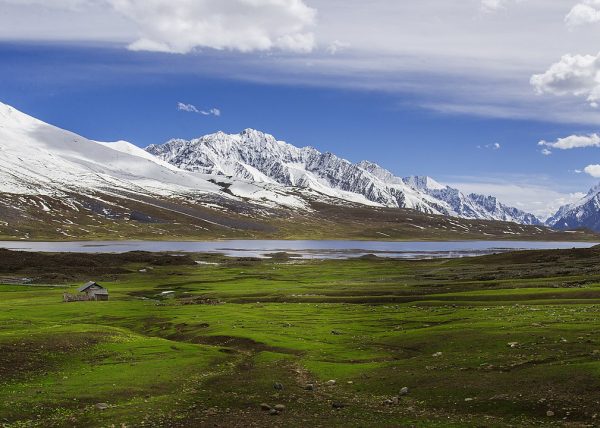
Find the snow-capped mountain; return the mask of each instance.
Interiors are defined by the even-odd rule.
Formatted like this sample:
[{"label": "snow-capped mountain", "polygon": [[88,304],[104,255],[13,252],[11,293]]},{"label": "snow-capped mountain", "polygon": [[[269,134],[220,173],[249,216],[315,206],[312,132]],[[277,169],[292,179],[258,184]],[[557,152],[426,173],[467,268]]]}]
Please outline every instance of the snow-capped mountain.
[{"label": "snow-capped mountain", "polygon": [[561,207],[552,217],[547,220],[546,224],[553,228],[563,230],[585,228],[596,231],[600,231],[600,185],[597,185],[589,191],[585,197],[575,203]]},{"label": "snow-capped mountain", "polygon": [[227,182],[227,192],[223,192],[223,186],[213,182],[213,178],[182,170],[155,157],[143,150],[127,142],[105,143],[96,142],[48,124],[25,114],[5,104],[0,103],[0,193],[19,195],[39,195],[59,197],[72,194],[87,195],[94,191],[117,196],[132,195],[167,197],[177,196],[198,198],[208,195],[229,199],[242,198],[255,198],[258,203],[298,207],[307,205],[300,197],[291,195],[282,188],[239,180]]},{"label": "snow-capped mountain", "polygon": [[535,216],[499,203],[495,198],[481,195],[466,195],[456,189],[443,185],[428,177],[397,177],[389,171],[372,162],[365,161],[355,164],[330,153],[322,153],[311,147],[299,148],[276,139],[271,135],[247,128],[239,134],[230,135],[220,132],[189,141],[178,139],[172,140],[162,145],[150,145],[146,150],[153,155],[181,169],[208,174],[216,174],[259,182],[306,188],[335,198],[377,206],[414,209],[426,213],[474,219],[507,221],[533,225],[542,224]]}]

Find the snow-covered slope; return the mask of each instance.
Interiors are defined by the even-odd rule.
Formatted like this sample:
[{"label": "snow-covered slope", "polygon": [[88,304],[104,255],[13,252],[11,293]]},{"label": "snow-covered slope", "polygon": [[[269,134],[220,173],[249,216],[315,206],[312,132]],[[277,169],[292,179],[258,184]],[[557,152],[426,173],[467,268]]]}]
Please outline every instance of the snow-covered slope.
[{"label": "snow-covered slope", "polygon": [[67,194],[87,194],[92,191],[101,191],[108,194],[134,194],[163,197],[212,195],[224,198],[251,198],[255,195],[255,202],[259,204],[295,207],[306,207],[306,202],[301,198],[290,194],[284,189],[257,183],[243,182],[239,180],[225,180],[222,184],[213,183],[213,178],[179,169],[126,142],[108,143],[99,143],[53,126],[27,115],[5,104],[0,103],[0,193],[14,194],[59,196]]},{"label": "snow-covered slope", "polygon": [[576,203],[564,206],[559,209],[556,214],[547,220],[547,225],[556,229],[566,230],[570,229],[585,228],[596,231],[600,231],[600,184],[588,191],[586,196]]},{"label": "snow-covered slope", "polygon": [[96,142],[99,144],[112,149],[126,154],[143,158],[151,161],[159,165],[171,170],[176,171],[180,171],[180,169],[152,155],[143,149],[131,143],[126,141],[121,140],[114,142]]},{"label": "snow-covered slope", "polygon": [[494,198],[477,195],[465,195],[458,190],[443,185],[428,177],[416,177],[400,178],[374,163],[365,161],[355,164],[330,153],[322,153],[311,147],[299,148],[276,139],[272,136],[252,129],[246,129],[242,133],[231,135],[220,132],[189,141],[178,139],[169,141],[165,144],[149,146],[146,150],[153,155],[182,169],[210,174],[217,174],[260,182],[307,188],[332,197],[366,204],[414,209],[423,212],[475,219],[511,221],[526,224],[541,224],[535,216],[501,204]]}]

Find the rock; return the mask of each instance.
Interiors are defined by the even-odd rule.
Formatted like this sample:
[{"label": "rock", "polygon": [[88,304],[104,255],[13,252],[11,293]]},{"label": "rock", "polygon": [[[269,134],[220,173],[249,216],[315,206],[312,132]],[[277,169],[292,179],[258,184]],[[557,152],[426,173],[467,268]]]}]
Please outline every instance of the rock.
[{"label": "rock", "polygon": [[393,405],[398,405],[400,401],[400,398],[398,397],[393,397],[391,400]]},{"label": "rock", "polygon": [[337,381],[336,383],[336,380],[330,380],[326,382],[325,385],[329,386],[333,386],[336,385]]},{"label": "rock", "polygon": [[284,411],[286,408],[286,406],[282,404],[278,404],[274,406],[274,409],[280,412]]},{"label": "rock", "polygon": [[276,390],[283,390],[284,388],[283,384],[279,382],[275,382],[273,385],[273,388]]},{"label": "rock", "polygon": [[279,415],[279,411],[276,411],[278,410],[272,408],[272,409],[269,410],[269,415],[273,416],[278,415]]},{"label": "rock", "polygon": [[108,409],[109,405],[106,403],[97,403],[95,406],[96,410],[102,410],[100,411]]},{"label": "rock", "polygon": [[511,348],[515,348],[519,346],[519,342],[510,342],[506,345],[509,346]]},{"label": "rock", "polygon": [[383,401],[383,404],[386,405],[392,405],[393,403],[393,401],[389,399],[387,399]]},{"label": "rock", "polygon": [[331,333],[333,335],[342,335],[342,333],[341,332],[336,330],[332,330]]},{"label": "rock", "polygon": [[267,411],[271,410],[271,406],[270,405],[266,403],[264,403],[260,404],[260,406],[261,410],[266,411]]},{"label": "rock", "polygon": [[347,406],[343,403],[339,402],[333,402],[332,404],[332,408],[337,409],[341,409],[346,407]]},{"label": "rock", "polygon": [[437,352],[432,355],[432,356],[438,358],[436,357],[440,357],[444,354],[441,352]]},{"label": "rock", "polygon": [[308,384],[303,388],[308,391],[313,391],[315,389],[314,384]]},{"label": "rock", "polygon": [[556,414],[552,411],[550,410],[546,412],[546,416],[548,417],[552,417]]},{"label": "rock", "polygon": [[464,398],[466,399],[463,401],[468,402],[474,401],[474,398]]},{"label": "rock", "polygon": [[405,387],[401,388],[399,395],[402,396],[408,395],[409,393],[409,389],[408,387]]}]

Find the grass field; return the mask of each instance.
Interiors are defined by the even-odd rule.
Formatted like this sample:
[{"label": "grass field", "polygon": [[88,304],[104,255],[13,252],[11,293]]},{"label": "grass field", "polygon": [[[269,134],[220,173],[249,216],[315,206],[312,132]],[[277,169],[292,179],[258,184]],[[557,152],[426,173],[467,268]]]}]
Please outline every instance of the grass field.
[{"label": "grass field", "polygon": [[[338,427],[596,426],[600,416],[600,248],[582,250],[535,251],[457,260],[403,261],[372,258],[331,261],[299,261],[280,256],[273,260],[229,259],[210,255],[174,256],[139,253],[123,255],[26,255],[5,251],[0,254],[0,277],[34,277],[32,285],[0,285],[0,427],[220,426]],[[62,294],[89,279],[98,280],[110,290],[111,301],[62,303]],[[260,408],[262,403],[286,408],[273,413]]]}]

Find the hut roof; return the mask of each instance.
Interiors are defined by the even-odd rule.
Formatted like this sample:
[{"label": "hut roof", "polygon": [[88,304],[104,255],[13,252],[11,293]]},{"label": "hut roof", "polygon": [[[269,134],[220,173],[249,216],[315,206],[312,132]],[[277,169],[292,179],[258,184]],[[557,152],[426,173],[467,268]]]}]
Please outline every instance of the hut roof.
[{"label": "hut roof", "polygon": [[108,296],[109,294],[107,289],[101,288],[103,289],[95,290],[94,289],[93,294],[96,295],[106,295]]},{"label": "hut roof", "polygon": [[80,292],[83,292],[90,288],[91,287],[96,286],[102,288],[100,289],[105,289],[101,285],[95,282],[91,281],[90,281],[78,288],[79,293]]}]

